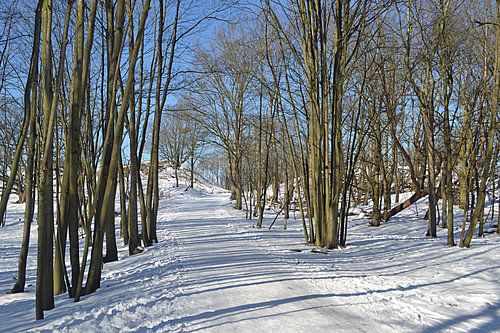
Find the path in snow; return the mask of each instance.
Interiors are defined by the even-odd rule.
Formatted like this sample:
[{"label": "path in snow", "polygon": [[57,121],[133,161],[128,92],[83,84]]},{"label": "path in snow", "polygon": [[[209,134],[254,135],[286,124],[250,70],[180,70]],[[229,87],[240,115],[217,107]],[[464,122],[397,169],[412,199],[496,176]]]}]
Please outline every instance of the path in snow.
[{"label": "path in snow", "polygon": [[292,230],[285,231],[278,229],[280,221],[273,230],[251,228],[252,222],[243,220],[243,214],[230,208],[226,194],[196,198],[192,200],[179,199],[168,202],[161,220],[165,220],[168,233],[174,237],[178,246],[177,257],[182,268],[182,274],[173,303],[172,319],[165,328],[170,330],[229,332],[310,332],[312,328],[329,332],[435,332],[439,331],[462,332],[474,331],[483,332],[500,331],[499,242],[477,241],[473,249],[463,250],[444,246],[446,230],[440,230],[440,238],[432,240],[422,235],[426,223],[410,211],[380,228],[368,228],[366,219],[352,220],[350,242],[347,250],[337,250],[326,254],[311,253],[310,248],[304,245],[298,221],[290,221]]},{"label": "path in snow", "polygon": [[390,327],[383,324],[376,325],[363,317],[363,313],[349,313],[344,310],[335,295],[326,292],[310,283],[304,273],[300,273],[289,264],[270,254],[255,235],[238,228],[228,223],[227,195],[219,196],[208,196],[192,202],[186,201],[178,202],[167,215],[169,232],[177,239],[179,246],[178,254],[183,268],[182,282],[178,288],[180,292],[175,301],[175,319],[170,324],[172,328],[180,328],[188,331],[239,332],[310,332],[311,327],[325,331],[341,331],[373,332],[373,327],[378,327],[379,331],[386,331]]},{"label": "path in snow", "polygon": [[[158,243],[137,256],[128,256],[127,247],[120,247],[119,261],[104,265],[101,289],[75,304],[64,295],[56,296],[56,309],[47,312],[44,321],[34,321],[34,273],[36,250],[30,250],[27,294],[5,295],[15,275],[20,225],[13,220],[1,231],[0,265],[0,332],[34,331],[105,332],[199,332],[309,332],[314,329],[329,332],[500,332],[500,265],[500,243],[498,237],[474,240],[473,249],[446,248],[446,231],[440,229],[438,238],[432,240],[423,236],[426,223],[411,210],[378,228],[368,228],[366,218],[351,220],[348,248],[323,254],[310,252],[311,248],[303,244],[299,221],[290,220],[290,230],[282,231],[280,218],[272,230],[251,228],[254,221],[244,220],[243,213],[229,207],[228,193],[208,194],[179,191],[163,193],[170,198],[161,201],[158,220]],[[32,232],[33,242],[36,243],[36,226]]]}]

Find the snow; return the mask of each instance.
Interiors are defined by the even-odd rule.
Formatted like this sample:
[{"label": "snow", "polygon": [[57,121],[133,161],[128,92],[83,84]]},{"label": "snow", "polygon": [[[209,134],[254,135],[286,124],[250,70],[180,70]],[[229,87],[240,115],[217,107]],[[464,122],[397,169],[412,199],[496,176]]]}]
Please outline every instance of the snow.
[{"label": "snow", "polygon": [[[347,245],[345,249],[330,251],[318,250],[304,244],[300,220],[289,219],[289,230],[282,230],[283,222],[279,219],[272,230],[252,228],[256,220],[245,220],[244,213],[233,209],[229,200],[229,193],[199,179],[194,190],[186,190],[184,183],[178,188],[173,188],[174,181],[166,169],[160,183],[162,196],[158,219],[158,243],[135,256],[128,256],[127,248],[120,245],[119,261],[105,265],[101,289],[75,303],[64,295],[56,296],[56,309],[47,312],[44,320],[34,321],[34,291],[36,267],[36,222],[32,228],[32,242],[28,264],[27,293],[12,295],[6,294],[13,284],[17,271],[17,258],[20,246],[23,205],[10,204],[6,227],[0,230],[0,332],[37,331],[89,332],[157,332],[309,332],[315,329],[333,332],[500,332],[500,238],[493,234],[481,239],[474,239],[470,249],[446,248],[446,230],[438,229],[438,239],[425,238],[426,222],[421,219],[424,214],[425,202],[419,203],[378,228],[368,227],[368,219],[361,214],[351,218]],[[275,214],[270,214],[264,225],[270,224]],[[459,214],[456,218],[457,227],[461,218]]]}]

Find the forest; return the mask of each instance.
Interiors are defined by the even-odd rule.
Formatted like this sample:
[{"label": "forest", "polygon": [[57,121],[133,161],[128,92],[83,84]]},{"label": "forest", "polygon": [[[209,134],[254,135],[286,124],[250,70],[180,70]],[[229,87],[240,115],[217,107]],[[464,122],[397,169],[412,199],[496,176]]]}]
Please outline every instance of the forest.
[{"label": "forest", "polygon": [[[434,239],[442,228],[447,235],[431,245],[460,251],[473,246],[478,238],[500,236],[500,120],[499,111],[500,75],[500,0],[205,0],[0,0],[0,234],[5,231],[11,205],[25,204],[21,218],[17,274],[10,293],[25,292],[29,250],[36,245],[36,320],[55,307],[54,297],[64,293],[76,302],[100,289],[104,268],[118,259],[120,244],[127,246],[129,256],[148,255],[147,248],[158,246],[159,209],[170,199],[162,195],[161,170],[166,164],[172,169],[176,187],[193,188],[199,177],[230,191],[233,208],[243,212],[256,228],[271,228],[278,218],[286,225],[297,216],[305,244],[330,254],[349,247],[350,218],[366,206],[367,228],[380,228],[421,200],[425,200],[426,239]],[[182,173],[187,178],[186,185],[178,183]],[[271,210],[275,218],[265,220]],[[29,239],[34,229],[38,238]]]}]

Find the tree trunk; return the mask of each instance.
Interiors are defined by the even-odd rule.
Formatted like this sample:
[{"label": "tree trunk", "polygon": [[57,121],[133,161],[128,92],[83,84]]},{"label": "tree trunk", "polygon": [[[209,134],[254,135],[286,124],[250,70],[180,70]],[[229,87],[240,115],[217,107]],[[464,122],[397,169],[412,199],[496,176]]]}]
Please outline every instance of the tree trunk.
[{"label": "tree trunk", "polygon": [[193,150],[190,157],[190,188],[194,189],[194,156],[195,152]]},{"label": "tree trunk", "polygon": [[127,201],[126,188],[124,170],[122,158],[120,158],[119,166],[119,170],[120,196],[120,204],[121,212],[120,216],[121,224],[121,233],[124,243],[124,245],[128,245],[129,241],[129,233],[128,222],[129,216],[126,203]]},{"label": "tree trunk", "polygon": [[17,145],[8,180],[6,184],[4,184],[0,204],[0,227],[4,226],[5,221],[4,219],[9,197],[16,180],[19,165],[23,152],[24,145],[29,128],[31,114],[33,111],[33,107],[37,107],[36,103],[32,104],[31,97],[36,98],[36,96],[32,96],[31,92],[34,85],[37,85],[38,71],[38,65],[40,45],[41,15],[43,0],[39,0],[36,8],[35,15],[33,45],[28,76],[24,93],[24,118],[21,133]]},{"label": "tree trunk", "polygon": [[[35,15],[33,45],[30,68],[24,97],[25,105],[25,115],[28,119],[29,129],[29,144],[28,157],[26,169],[26,187],[25,185],[26,196],[23,231],[23,235],[20,254],[18,260],[18,275],[16,283],[11,289],[11,293],[24,292],[25,287],[27,258],[29,246],[31,225],[33,217],[35,202],[36,171],[37,151],[36,147],[37,135],[36,125],[37,113],[37,107],[38,85],[33,83],[37,81],[38,75],[38,63],[40,44],[41,16],[41,8],[43,0],[38,2]],[[3,222],[3,214],[0,213],[0,217]],[[4,189],[4,195],[6,194]]]},{"label": "tree trunk", "polygon": [[399,213],[410,206],[414,203],[415,203],[419,200],[429,194],[428,193],[427,191],[423,191],[419,190],[412,195],[412,196],[390,210],[387,215],[387,221],[395,215]]},{"label": "tree trunk", "polygon": [[437,229],[436,206],[437,202],[435,190],[436,186],[435,163],[434,140],[434,119],[433,111],[428,109],[424,111],[424,125],[425,131],[427,156],[428,160],[428,172],[427,187],[429,198],[429,212],[428,227],[427,236],[437,237]]},{"label": "tree trunk", "polygon": [[490,168],[495,166],[491,165],[495,140],[495,135],[497,131],[498,113],[499,104],[498,106],[500,87],[500,5],[500,0],[496,0],[496,22],[495,26],[496,36],[496,47],[494,73],[494,83],[491,101],[491,108],[489,126],[490,126],[486,143],[486,148],[484,153],[483,168],[478,191],[478,196],[476,205],[472,214],[471,221],[462,245],[465,247],[469,247],[473,236],[476,225],[483,217],[486,194],[487,181],[490,175]]},{"label": "tree trunk", "polygon": [[[84,91],[82,86],[83,74],[84,30],[85,5],[82,0],[78,0],[77,7],[76,26],[74,50],[73,72],[70,95],[70,116],[68,132],[66,136],[66,153],[63,170],[63,179],[61,193],[61,211],[57,231],[55,246],[54,281],[54,294],[60,294],[66,291],[65,280],[66,272],[65,259],[68,225],[73,224],[71,231],[74,239],[76,230],[76,241],[72,241],[72,261],[72,273],[73,288],[75,287],[79,273],[78,228],[78,212],[80,205],[78,194],[78,185],[79,167],[80,151],[79,146],[81,122],[81,112],[84,100],[81,95]],[[65,67],[64,58],[66,51],[66,43],[73,4],[72,0],[68,6],[64,27],[64,33],[62,41],[61,55],[56,86],[56,91],[62,81]],[[74,290],[70,290],[70,296],[74,295]]]},{"label": "tree trunk", "polygon": [[52,18],[52,0],[44,0],[42,7],[42,56],[41,65],[43,108],[44,119],[42,132],[43,152],[42,161],[40,167],[41,174],[38,189],[38,242],[36,296],[35,302],[36,308],[36,320],[44,318],[43,311],[53,309],[54,305],[53,272],[53,243],[54,221],[53,192],[53,131],[55,120],[55,108],[52,107],[58,103],[53,103],[52,80],[51,40]]},{"label": "tree trunk", "polygon": [[[130,162],[130,189],[129,198],[128,221],[128,229],[130,237],[128,242],[130,255],[139,253],[140,240],[138,234],[138,210],[137,206],[138,174],[137,145],[136,122],[136,106],[134,88],[135,81],[132,84],[132,91],[130,95],[129,118],[129,124],[128,131],[130,143],[129,142]],[[128,6],[129,10],[129,32],[130,54],[131,58],[133,55],[134,37],[133,16],[133,9]],[[143,44],[141,42],[141,50]]]}]

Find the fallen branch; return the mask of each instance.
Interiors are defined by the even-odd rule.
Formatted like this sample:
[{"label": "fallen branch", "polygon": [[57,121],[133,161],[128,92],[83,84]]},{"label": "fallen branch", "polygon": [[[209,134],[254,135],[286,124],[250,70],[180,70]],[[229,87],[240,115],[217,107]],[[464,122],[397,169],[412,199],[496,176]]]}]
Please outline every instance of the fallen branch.
[{"label": "fallen branch", "polygon": [[282,212],[284,208],[284,205],[279,212],[278,212],[273,221],[269,227],[268,230],[271,230],[272,227],[276,221],[278,217]]},{"label": "fallen branch", "polygon": [[390,218],[399,213],[413,204],[422,198],[428,195],[427,191],[418,190],[420,191],[415,192],[412,196],[398,205],[394,207],[387,213],[385,217],[385,221],[388,221]]}]

